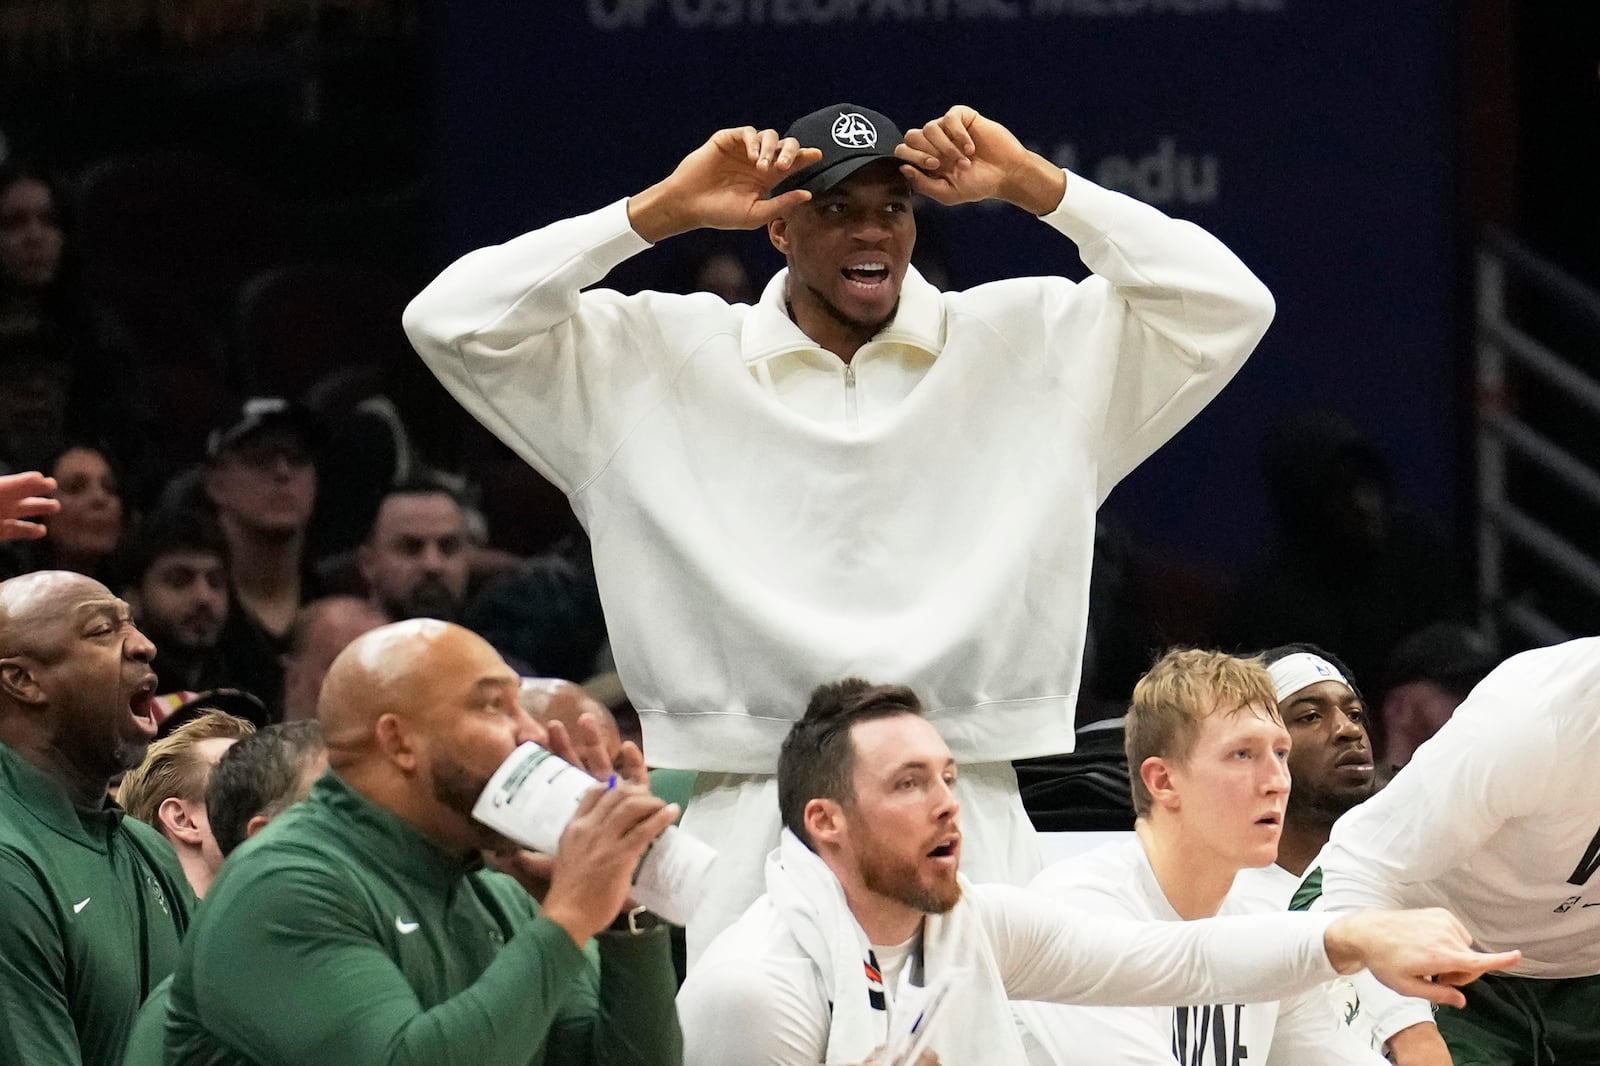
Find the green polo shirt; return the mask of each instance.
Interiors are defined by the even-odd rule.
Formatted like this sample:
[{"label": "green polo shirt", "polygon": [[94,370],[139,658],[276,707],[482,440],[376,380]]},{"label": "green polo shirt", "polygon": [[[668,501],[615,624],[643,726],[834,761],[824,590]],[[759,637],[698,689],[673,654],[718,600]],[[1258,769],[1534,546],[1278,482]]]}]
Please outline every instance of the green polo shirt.
[{"label": "green polo shirt", "polygon": [[0,744],[0,1064],[120,1064],[133,1017],[147,994],[175,968],[194,897],[171,846],[153,829],[125,815],[111,802],[99,810],[78,809],[57,782],[7,747]]},{"label": "green polo shirt", "polygon": [[404,821],[361,796],[330,772],[318,782],[308,799],[280,816],[230,857],[199,911],[173,980],[166,1036],[168,1062],[209,1066],[412,1063],[434,1066],[560,1066],[682,1063],[674,1003],[675,986],[665,929],[599,936],[600,974],[562,928],[538,915],[533,899],[509,876],[468,868],[459,858],[441,851]]}]

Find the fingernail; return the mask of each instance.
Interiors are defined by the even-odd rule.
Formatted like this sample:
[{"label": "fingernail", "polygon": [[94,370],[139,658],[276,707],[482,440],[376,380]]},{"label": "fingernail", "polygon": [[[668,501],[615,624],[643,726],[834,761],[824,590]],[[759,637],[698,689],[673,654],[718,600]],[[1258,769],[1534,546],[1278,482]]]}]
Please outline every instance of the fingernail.
[{"label": "fingernail", "polygon": [[607,788],[608,790],[615,789],[618,783],[618,776],[615,774],[611,774],[608,779]]}]

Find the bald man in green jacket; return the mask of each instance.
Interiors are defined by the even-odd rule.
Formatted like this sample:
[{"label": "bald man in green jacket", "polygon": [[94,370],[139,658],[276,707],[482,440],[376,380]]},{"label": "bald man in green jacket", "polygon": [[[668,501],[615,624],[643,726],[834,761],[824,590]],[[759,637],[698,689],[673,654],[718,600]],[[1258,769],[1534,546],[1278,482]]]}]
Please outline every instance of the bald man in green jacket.
[{"label": "bald man in green jacket", "polygon": [[[521,741],[544,741],[547,733],[518,704],[518,677],[486,642],[460,626],[414,619],[373,630],[344,650],[329,672],[319,706],[331,767],[305,802],[283,814],[230,857],[200,912],[176,971],[166,1035],[167,1063],[293,1066],[308,1063],[495,1066],[664,1065],[682,1062],[667,931],[625,906],[632,874],[644,851],[678,813],[637,784],[589,793],[563,838],[542,908],[513,878],[480,869],[480,852],[506,850],[509,843],[470,818],[471,807],[492,773]],[[643,760],[633,748],[626,779],[644,780]],[[599,976],[583,950],[592,937],[598,943]]]},{"label": "bald man in green jacket", "polygon": [[132,624],[127,605],[99,583],[76,573],[46,570],[0,582],[0,1064],[118,1064],[139,1002],[174,968],[194,897],[170,846],[156,831],[128,817],[108,797],[108,780],[140,762],[156,728],[152,712],[154,645]]}]

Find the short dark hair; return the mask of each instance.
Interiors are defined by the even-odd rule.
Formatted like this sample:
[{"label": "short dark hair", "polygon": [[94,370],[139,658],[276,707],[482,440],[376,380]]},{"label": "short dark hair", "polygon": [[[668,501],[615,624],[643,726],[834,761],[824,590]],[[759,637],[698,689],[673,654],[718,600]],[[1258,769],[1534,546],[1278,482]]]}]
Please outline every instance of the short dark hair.
[{"label": "short dark hair", "polygon": [[125,547],[116,567],[117,579],[124,588],[138,586],[159,559],[173,553],[185,551],[216,555],[227,570],[229,557],[226,541],[216,522],[207,514],[197,509],[174,506],[153,512],[140,521]]},{"label": "short dark hair", "polygon": [[872,684],[856,677],[818,686],[812,693],[804,717],[794,724],[781,746],[777,769],[778,797],[782,824],[815,851],[804,825],[804,810],[811,799],[826,798],[848,805],[853,801],[853,777],[855,754],[851,731],[859,723],[907,714],[921,716],[924,708],[915,693],[905,686]]},{"label": "short dark hair", "polygon": [[1419,680],[1433,682],[1454,697],[1463,701],[1499,662],[1491,644],[1476,630],[1462,623],[1443,622],[1431,625],[1410,635],[1396,644],[1390,654],[1384,680],[1384,691]]},{"label": "short dark hair", "polygon": [[371,543],[376,531],[378,518],[384,506],[390,499],[407,496],[446,496],[465,514],[467,506],[462,494],[454,487],[438,477],[424,474],[396,480],[384,488],[373,507],[363,543]]},{"label": "short dark hair", "polygon": [[222,856],[228,856],[246,839],[249,820],[259,815],[274,817],[295,802],[304,765],[325,750],[319,723],[311,720],[272,725],[240,740],[227,750],[212,770],[204,797],[212,832]]}]

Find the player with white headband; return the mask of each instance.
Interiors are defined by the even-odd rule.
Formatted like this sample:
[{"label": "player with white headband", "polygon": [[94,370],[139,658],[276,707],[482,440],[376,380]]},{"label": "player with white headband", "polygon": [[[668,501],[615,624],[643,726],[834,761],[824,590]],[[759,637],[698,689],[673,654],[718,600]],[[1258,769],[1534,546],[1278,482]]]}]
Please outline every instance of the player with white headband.
[{"label": "player with white headband", "polygon": [[[1337,819],[1375,793],[1377,781],[1365,703],[1351,672],[1335,655],[1313,644],[1280,645],[1261,654],[1274,685],[1278,709],[1292,742],[1289,763],[1292,785],[1276,864],[1261,869],[1241,871],[1240,883],[1260,885],[1269,897],[1295,909],[1320,908],[1321,854]],[[1337,1019],[1373,1048],[1382,1050],[1399,1061],[1437,1046],[1438,1039],[1428,1004],[1397,995],[1363,972],[1331,983],[1328,990]]]}]

